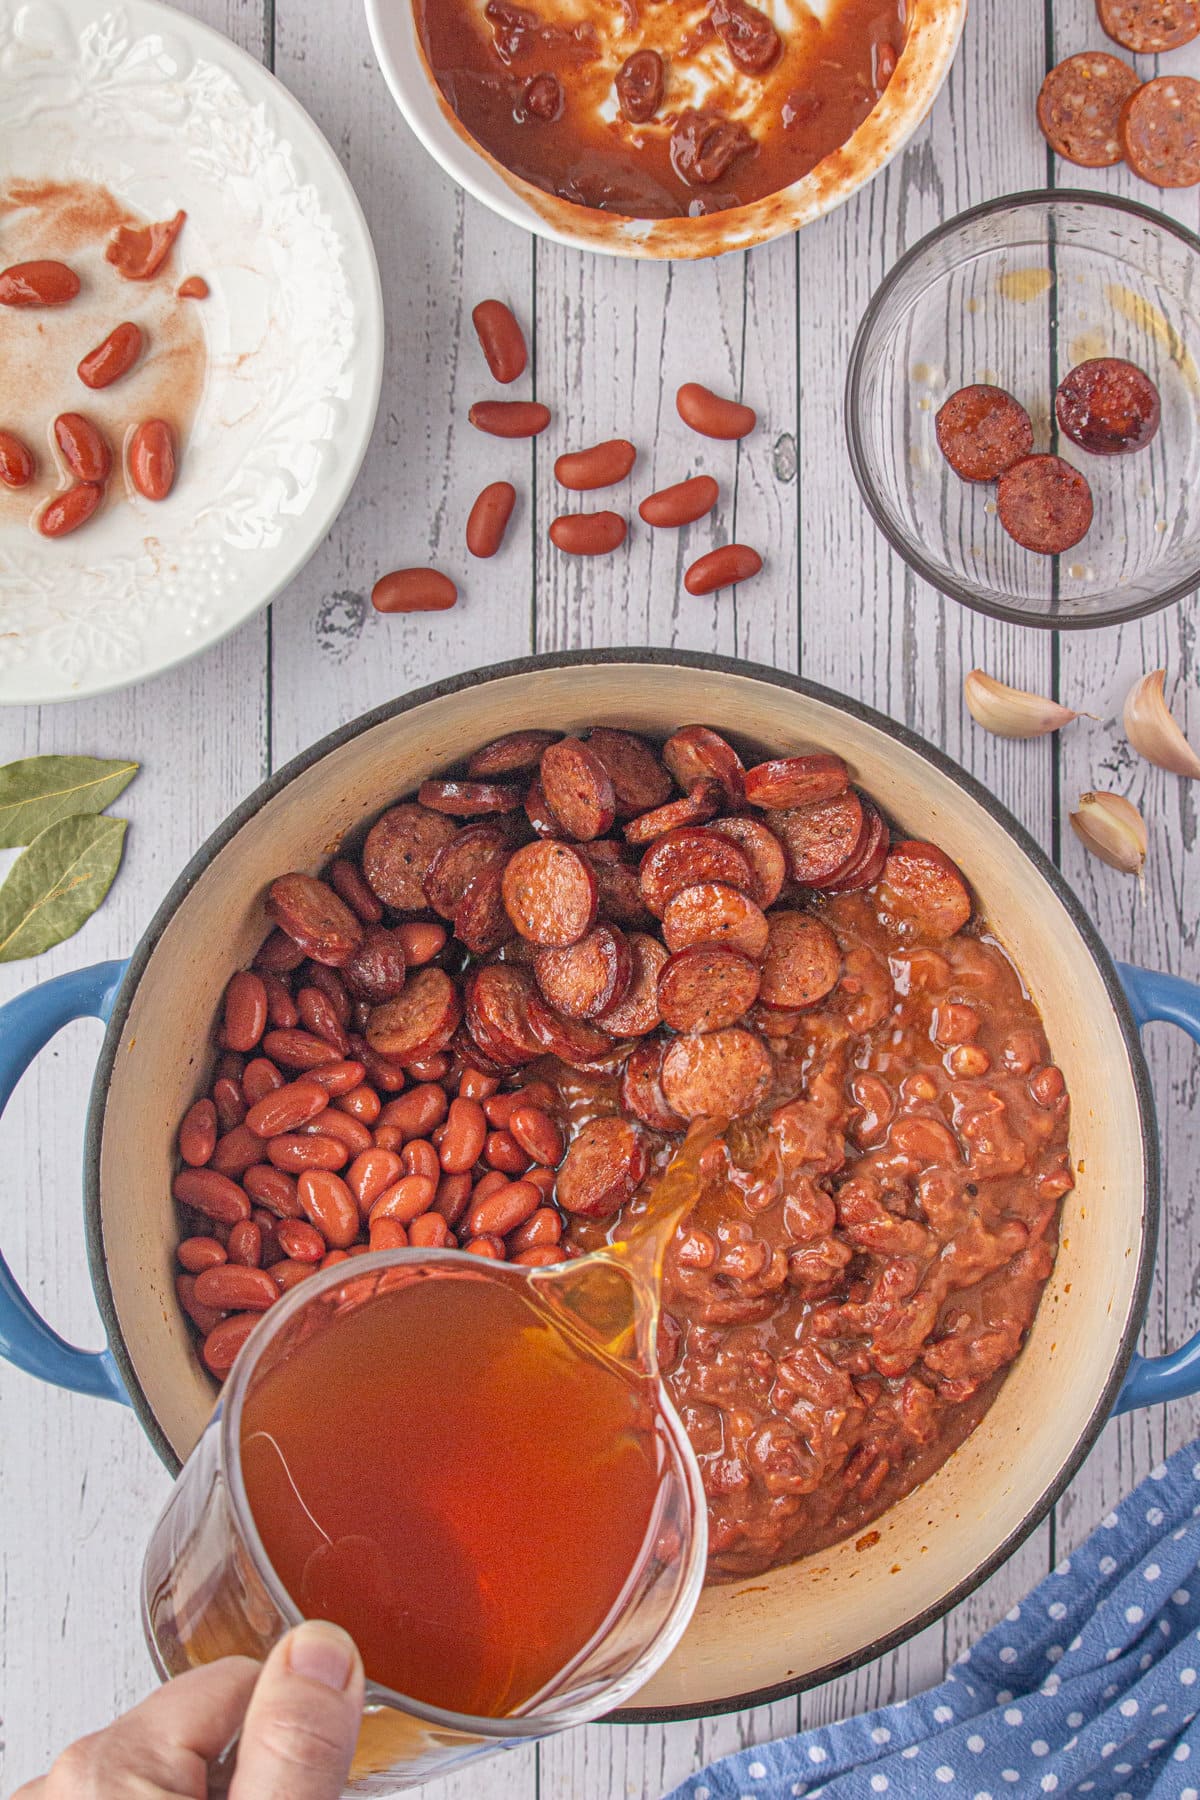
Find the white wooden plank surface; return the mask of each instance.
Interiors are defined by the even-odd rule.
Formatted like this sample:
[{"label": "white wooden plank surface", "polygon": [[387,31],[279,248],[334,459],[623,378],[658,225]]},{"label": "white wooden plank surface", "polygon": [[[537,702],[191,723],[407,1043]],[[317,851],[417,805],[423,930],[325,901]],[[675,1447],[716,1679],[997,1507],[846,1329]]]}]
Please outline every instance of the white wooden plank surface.
[{"label": "white wooden plank surface", "polygon": [[[854,328],[884,270],[929,227],[979,199],[1060,178],[1033,124],[1032,101],[1047,63],[1101,40],[1089,0],[975,0],[959,61],[933,116],[889,171],[840,212],[795,238],[717,263],[668,269],[590,259],[531,241],[466,199],[429,162],[392,109],[356,7],[340,7],[335,30],[325,0],[186,0],[186,6],[268,61],[324,128],[363,200],[383,269],[389,332],[384,398],[370,456],[341,518],[309,567],[272,611],[211,654],[142,690],[73,707],[0,713],[0,757],[72,749],[140,756],[145,770],[121,806],[132,820],[126,863],[111,898],[79,937],[34,964],[0,968],[0,1000],[48,975],[129,950],[185,857],[265,772],[368,706],[439,676],[529,650],[643,642],[719,650],[810,674],[912,724],[973,769],[1056,855],[1115,953],[1198,977],[1196,800],[1123,749],[1113,723],[1132,678],[1165,663],[1181,714],[1200,738],[1194,600],[1138,626],[1052,638],[965,614],[913,579],[879,540],[854,490],[841,435],[841,389]],[[46,1765],[56,1748],[131,1702],[150,1682],[135,1611],[141,1547],[167,1480],[131,1418],[117,1408],[64,1396],[0,1367],[0,1417],[9,1454],[0,1460],[0,1629],[5,1647],[2,1776],[5,1791]],[[592,1727],[423,1790],[429,1800],[603,1800],[658,1795],[701,1762],[742,1744],[908,1694],[929,1683],[1166,1451],[1200,1429],[1196,1402],[1110,1425],[1051,1521],[955,1615],[893,1654],[800,1700],[727,1718],[663,1727]],[[22,1084],[0,1128],[10,1198],[2,1210],[5,1252],[47,1317],[76,1342],[100,1342],[81,1246],[78,1180],[83,1110],[99,1028],[79,1025],[63,1035]],[[1159,1352],[1200,1325],[1193,1261],[1200,1141],[1197,1059],[1178,1036],[1158,1027],[1148,1038],[1165,1143],[1165,1234],[1144,1343]],[[569,499],[552,482],[555,453],[609,435],[631,435],[642,454],[621,504],[635,523],[627,549],[598,565],[571,565],[547,544],[545,526]],[[534,448],[499,446],[466,426],[466,408],[487,386],[468,311],[484,293],[501,293],[531,325],[535,356],[524,388],[552,404],[556,423]],[[961,675],[974,664],[1096,711],[1052,746],[1004,744],[977,731],[961,704]],[[1083,855],[1058,805],[1097,783],[1130,792],[1153,822],[1147,897]],[[382,620],[368,607],[370,583],[383,568],[428,559],[463,577],[463,603],[450,615]],[[701,444],[675,418],[672,393],[688,377],[743,396],[759,409],[763,429],[743,446]],[[706,467],[722,480],[720,509],[684,536],[647,533],[633,514],[643,492]],[[484,574],[466,569],[461,528],[474,491],[504,473],[521,491],[508,546]],[[736,536],[766,551],[759,581],[705,602],[682,594],[682,567],[709,544]],[[1065,183],[1157,199],[1124,171],[1072,172]],[[1190,193],[1167,197],[1169,212],[1196,227],[1200,207]],[[1186,51],[1170,67],[1200,74],[1200,56]]]}]

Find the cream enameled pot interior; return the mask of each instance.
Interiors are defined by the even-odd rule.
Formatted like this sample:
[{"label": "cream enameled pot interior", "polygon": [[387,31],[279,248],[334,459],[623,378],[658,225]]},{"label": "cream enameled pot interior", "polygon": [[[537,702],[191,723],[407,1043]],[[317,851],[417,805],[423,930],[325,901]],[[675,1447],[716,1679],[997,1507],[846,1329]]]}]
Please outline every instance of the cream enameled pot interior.
[{"label": "cream enameled pot interior", "polygon": [[1062,901],[999,820],[940,769],[881,729],[829,703],[746,673],[680,665],[610,662],[524,670],[453,691],[367,727],[296,776],[248,819],[212,860],[164,927],[137,984],[115,1053],[102,1130],[99,1171],[102,1244],[119,1332],[149,1410],[181,1458],[199,1437],[215,1397],[190,1344],[173,1293],[175,1218],[170,1192],[176,1123],[206,1077],[213,1026],[226,980],[251,958],[264,933],[262,893],[275,874],[316,868],[387,805],[487,740],[527,722],[566,729],[604,722],[662,736],[684,722],[702,721],[776,755],[819,746],[843,754],[858,780],[909,834],[935,839],[961,863],[993,928],[1024,974],[1073,1097],[1072,1149],[1079,1183],[1065,1201],[1061,1251],[1027,1346],[981,1426],[935,1477],[878,1521],[875,1543],[849,1541],[781,1572],[706,1591],[682,1646],[636,1702],[645,1707],[691,1707],[792,1682],[900,1631],[971,1577],[1028,1520],[1088,1430],[1116,1362],[1134,1301],[1143,1247],[1146,1169],[1135,1071],[1100,969]]}]

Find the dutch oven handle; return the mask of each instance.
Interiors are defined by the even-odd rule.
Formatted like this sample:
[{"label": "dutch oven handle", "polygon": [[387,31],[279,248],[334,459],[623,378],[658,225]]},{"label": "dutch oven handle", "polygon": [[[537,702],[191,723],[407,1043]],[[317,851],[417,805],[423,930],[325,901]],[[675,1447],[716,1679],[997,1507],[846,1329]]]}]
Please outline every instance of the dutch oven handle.
[{"label": "dutch oven handle", "polygon": [[[1200,1331],[1178,1349],[1162,1357],[1150,1358],[1135,1353],[1113,1411],[1118,1412],[1190,1396],[1200,1391]],[[1200,986],[1166,973],[1156,972],[1125,964],[1118,964],[1118,970],[1139,1029],[1154,1021],[1176,1024],[1200,1046]]]},{"label": "dutch oven handle", "polygon": [[[0,1114],[31,1061],[60,1029],[79,1017],[95,1017],[107,1022],[127,965],[121,961],[110,961],[57,977],[23,993],[0,1008]],[[128,1395],[110,1351],[88,1352],[67,1343],[41,1317],[17,1283],[0,1254],[0,1356],[35,1377],[76,1392],[129,1404]]]}]

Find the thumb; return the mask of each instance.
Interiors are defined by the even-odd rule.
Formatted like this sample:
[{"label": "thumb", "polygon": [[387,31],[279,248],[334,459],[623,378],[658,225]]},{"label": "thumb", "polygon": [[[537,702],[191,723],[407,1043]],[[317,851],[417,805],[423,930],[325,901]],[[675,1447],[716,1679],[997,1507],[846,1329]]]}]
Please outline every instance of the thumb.
[{"label": "thumb", "polygon": [[361,1721],[365,1679],[359,1652],[348,1634],[329,1622],[308,1621],[289,1633],[272,1651],[263,1667],[246,1713],[229,1800],[337,1800],[345,1782]]}]

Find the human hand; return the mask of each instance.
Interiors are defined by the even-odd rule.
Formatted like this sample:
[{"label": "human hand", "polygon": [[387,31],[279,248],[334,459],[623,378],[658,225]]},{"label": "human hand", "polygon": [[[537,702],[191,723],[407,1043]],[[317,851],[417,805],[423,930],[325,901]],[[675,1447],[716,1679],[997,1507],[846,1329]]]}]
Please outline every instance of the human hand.
[{"label": "human hand", "polygon": [[364,1686],[361,1658],[350,1637],[339,1628],[325,1622],[307,1622],[286,1635],[261,1666],[249,1658],[231,1657],[191,1671],[171,1681],[110,1726],[71,1745],[56,1760],[48,1774],[23,1786],[12,1800],[207,1800],[210,1768],[241,1729],[229,1800],[338,1800],[346,1778],[361,1720]]}]

